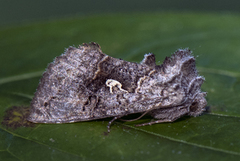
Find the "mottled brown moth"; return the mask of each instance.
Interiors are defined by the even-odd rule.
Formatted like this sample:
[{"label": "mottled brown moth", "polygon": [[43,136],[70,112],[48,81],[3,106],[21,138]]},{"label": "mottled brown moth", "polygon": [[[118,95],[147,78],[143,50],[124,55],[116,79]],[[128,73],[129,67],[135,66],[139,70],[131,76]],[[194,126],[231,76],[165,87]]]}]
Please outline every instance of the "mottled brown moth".
[{"label": "mottled brown moth", "polygon": [[200,87],[204,81],[203,77],[198,75],[195,65],[195,59],[192,55],[190,50],[186,49],[178,49],[172,56],[165,59],[162,65],[155,65],[155,56],[152,54],[146,54],[140,64],[126,61],[108,56],[102,52],[100,47],[97,43],[82,44],[79,48],[69,47],[64,54],[55,58],[54,62],[50,63],[46,71],[44,72],[34,97],[31,103],[30,115],[28,120],[35,123],[68,123],[82,121],[86,121],[104,118],[113,117],[108,126],[108,131],[110,131],[110,126],[113,121],[124,116],[135,113],[149,114],[158,120],[137,125],[139,126],[150,125],[157,123],[168,122],[172,122],[184,115],[197,116],[203,112],[207,103],[205,98],[206,93],[201,91]]}]

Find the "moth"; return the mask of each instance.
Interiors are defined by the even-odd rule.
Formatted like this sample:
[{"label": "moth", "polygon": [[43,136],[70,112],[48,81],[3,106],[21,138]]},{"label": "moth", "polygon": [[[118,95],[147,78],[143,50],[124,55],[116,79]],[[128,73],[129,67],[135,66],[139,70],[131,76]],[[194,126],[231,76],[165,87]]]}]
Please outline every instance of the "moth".
[{"label": "moth", "polygon": [[78,48],[74,47],[70,47],[60,56],[56,57],[54,61],[49,64],[41,79],[38,87],[31,104],[30,114],[28,120],[35,123],[68,123],[113,117],[108,126],[108,132],[110,132],[110,126],[114,120],[119,119],[124,116],[135,113],[142,113],[142,116],[148,113],[157,120],[137,125],[138,126],[151,125],[157,123],[172,122],[184,115],[197,116],[201,114],[205,109],[207,102],[205,98],[206,92],[201,92],[201,86],[204,81],[203,77],[198,75],[195,65],[195,59],[189,49],[179,49],[170,57],[166,57],[162,65],[156,65],[154,55],[150,53],[145,55],[141,63],[129,62],[119,59],[111,57],[103,53],[99,45],[94,43],[80,45]]}]

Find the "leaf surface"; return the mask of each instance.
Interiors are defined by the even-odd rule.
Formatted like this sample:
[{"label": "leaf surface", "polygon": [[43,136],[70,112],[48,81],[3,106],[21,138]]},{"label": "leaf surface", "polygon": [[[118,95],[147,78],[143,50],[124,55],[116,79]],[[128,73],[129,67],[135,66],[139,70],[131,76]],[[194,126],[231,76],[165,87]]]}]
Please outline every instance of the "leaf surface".
[{"label": "leaf surface", "polygon": [[[0,28],[0,42],[1,54],[0,65],[1,69],[0,82],[0,121],[2,122],[6,116],[6,112],[14,106],[21,107],[28,107],[37,87],[43,71],[54,58],[64,52],[64,49],[71,45],[77,46],[82,43],[93,41],[100,44],[104,53],[114,57],[121,58],[128,61],[139,62],[143,59],[143,55],[150,52],[155,53],[159,65],[165,57],[170,55],[179,48],[190,48],[197,59],[197,67],[206,80],[202,86],[202,90],[208,92],[207,101],[211,111],[198,117],[184,117],[172,123],[155,124],[151,126],[135,127],[135,124],[151,121],[148,116],[134,122],[126,123],[119,121],[115,121],[111,128],[111,133],[107,134],[107,126],[109,119],[67,124],[37,124],[33,127],[9,127],[4,124],[0,124],[0,158],[7,160],[115,160],[217,160],[240,160],[240,143],[239,139],[240,133],[240,105],[239,101],[240,95],[240,62],[240,29],[239,15],[166,13],[149,14],[111,15],[93,16],[38,23],[8,28]],[[15,112],[16,116],[22,117],[21,111]]]}]

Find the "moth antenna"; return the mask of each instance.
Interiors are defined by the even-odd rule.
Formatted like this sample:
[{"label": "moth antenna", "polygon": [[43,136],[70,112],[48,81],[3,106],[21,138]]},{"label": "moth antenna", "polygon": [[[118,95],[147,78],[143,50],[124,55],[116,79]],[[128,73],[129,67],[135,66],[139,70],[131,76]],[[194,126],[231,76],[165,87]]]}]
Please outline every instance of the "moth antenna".
[{"label": "moth antenna", "polygon": [[129,122],[135,121],[142,118],[144,116],[149,112],[155,109],[157,109],[157,107],[153,107],[155,108],[150,109],[145,112],[140,116],[137,118],[129,120],[121,119],[118,120]]},{"label": "moth antenna", "polygon": [[[171,119],[173,120],[166,118],[168,119],[160,120],[153,121],[146,123],[134,125],[138,127],[143,126],[155,124],[160,123],[168,122],[172,122],[176,120],[177,119],[179,118],[177,118]],[[193,99],[188,107],[189,109],[190,107],[194,101],[195,101],[196,97],[199,93],[198,93],[194,95]],[[144,113],[145,114],[147,111]],[[140,118],[142,117],[141,115]]]},{"label": "moth antenna", "polygon": [[135,121],[142,118],[144,116],[149,112],[153,110],[159,108],[157,106],[153,108],[148,110],[142,114],[142,115],[137,118],[129,120],[121,119],[118,120],[129,122]]},{"label": "moth antenna", "polygon": [[[150,109],[145,112],[140,116],[137,118],[129,120],[121,119],[119,119],[119,120],[127,122],[130,122],[135,121],[142,118],[144,116],[149,112],[155,109],[157,109],[157,107],[153,107],[155,108]],[[182,104],[183,104],[188,100],[185,99]],[[195,98],[197,96],[193,97]],[[196,99],[194,99],[194,100],[195,100]],[[193,102],[193,101],[192,100],[192,102]],[[190,107],[190,106],[189,105],[189,107]]]},{"label": "moth antenna", "polygon": [[119,119],[119,120],[127,122],[130,122],[135,121],[142,118],[144,116],[150,111],[153,109],[149,110],[145,112],[140,116],[137,118],[129,120],[121,119]]}]

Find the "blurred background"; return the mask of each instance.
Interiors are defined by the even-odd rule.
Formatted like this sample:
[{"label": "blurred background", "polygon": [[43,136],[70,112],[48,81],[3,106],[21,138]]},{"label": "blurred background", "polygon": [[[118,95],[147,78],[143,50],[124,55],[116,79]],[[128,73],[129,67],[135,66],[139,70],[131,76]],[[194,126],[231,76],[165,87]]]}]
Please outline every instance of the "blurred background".
[{"label": "blurred background", "polygon": [[29,0],[20,0],[22,1],[14,0],[9,1],[7,0],[0,0],[0,25],[6,25],[16,23],[24,23],[34,21],[44,20],[67,17],[78,16],[90,15],[118,13],[151,12],[171,11],[182,12],[188,11],[207,12],[215,12],[221,13],[223,12],[228,13],[239,12],[240,1],[236,0],[231,0],[227,1],[223,0],[164,0],[123,0],[119,1],[105,0],[60,0],[56,1],[52,0],[39,0],[35,1]]}]

